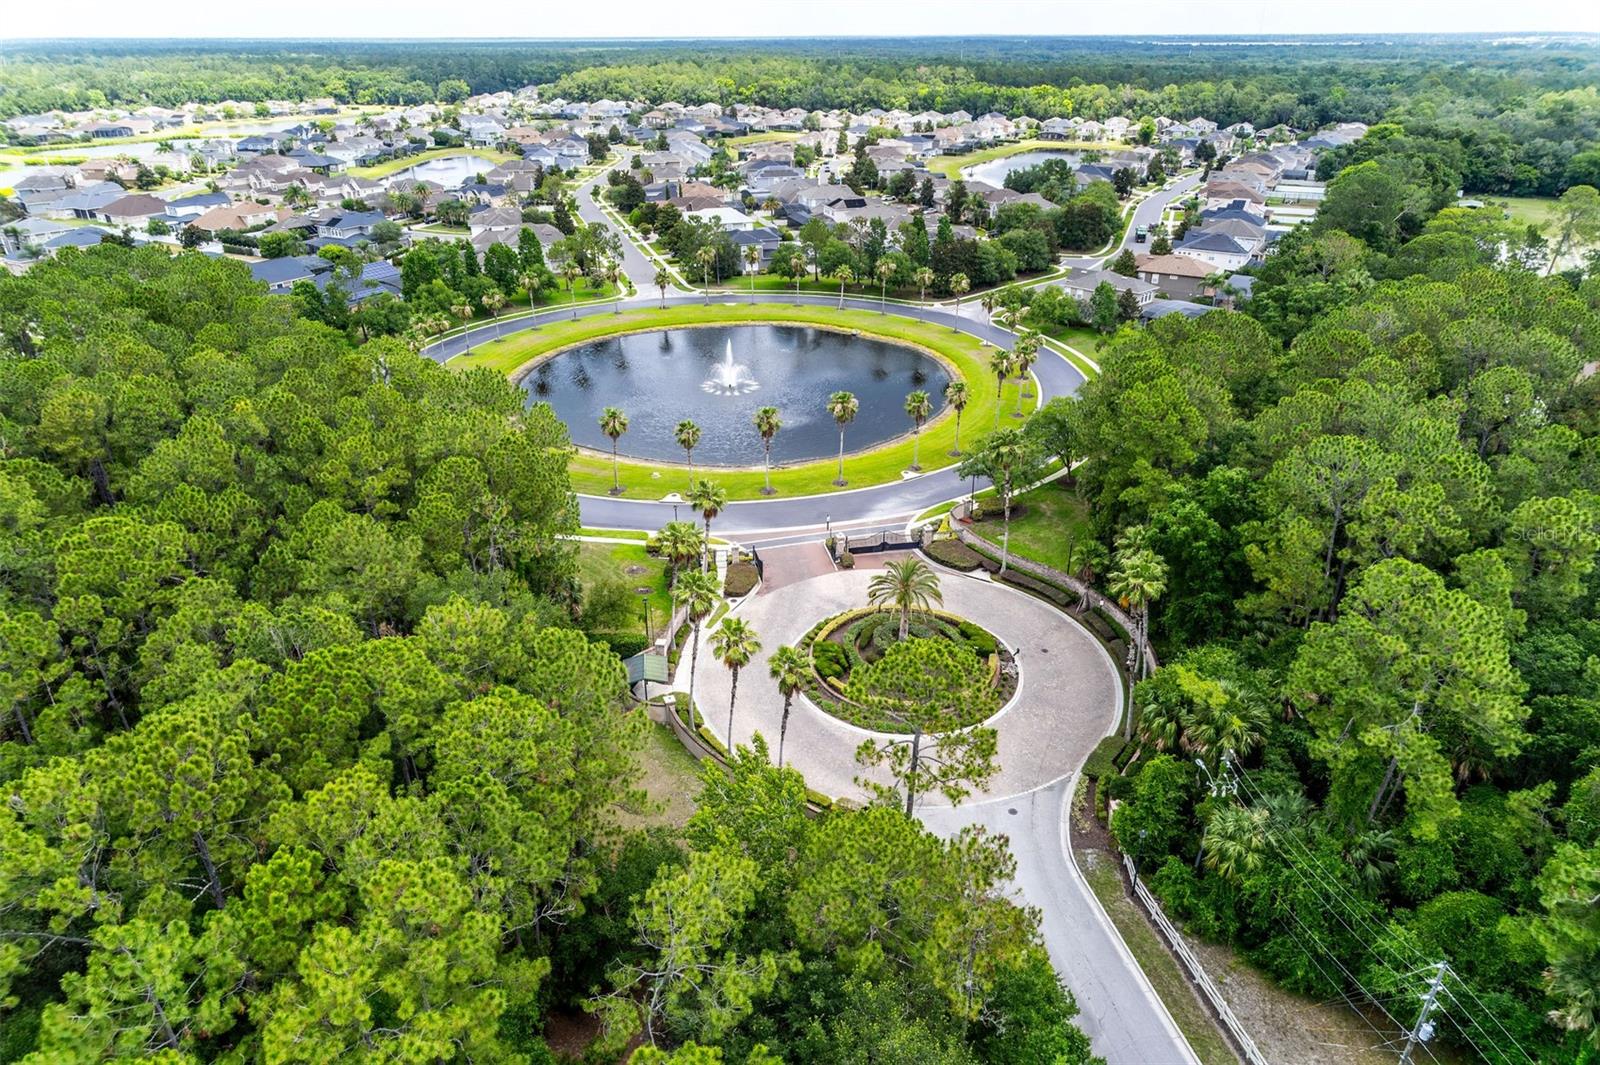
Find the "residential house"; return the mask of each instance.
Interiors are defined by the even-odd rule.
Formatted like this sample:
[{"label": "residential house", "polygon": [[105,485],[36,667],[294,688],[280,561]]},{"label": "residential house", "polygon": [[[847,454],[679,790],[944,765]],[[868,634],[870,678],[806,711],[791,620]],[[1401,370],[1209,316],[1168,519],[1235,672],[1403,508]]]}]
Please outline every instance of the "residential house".
[{"label": "residential house", "polygon": [[373,211],[345,212],[334,215],[322,221],[318,228],[318,237],[337,242],[350,242],[369,238],[372,227],[387,220],[381,212]]},{"label": "residential house", "polygon": [[50,218],[97,219],[105,207],[126,195],[127,191],[123,186],[111,181],[85,181],[56,198],[33,206],[30,211],[34,216]]},{"label": "residential house", "polygon": [[1251,255],[1257,257],[1267,242],[1266,229],[1261,220],[1228,217],[1203,220],[1201,228],[1188,230],[1187,238],[1199,233],[1225,235],[1232,238]]},{"label": "residential house", "polygon": [[37,217],[26,217],[0,225],[0,246],[7,255],[21,254],[23,250],[31,246],[41,247],[50,240],[75,228],[58,220],[53,220]]},{"label": "residential house", "polygon": [[248,136],[240,139],[235,146],[236,154],[243,156],[256,156],[278,153],[285,140],[279,135],[274,133]]},{"label": "residential house", "polygon": [[259,204],[248,200],[212,208],[189,223],[193,228],[214,234],[228,230],[242,232],[290,217],[291,212],[284,208]]},{"label": "residential house", "polygon": [[758,269],[763,269],[771,262],[774,255],[782,243],[781,235],[775,229],[760,226],[750,229],[732,229],[728,235],[739,252],[741,266],[744,265],[744,248],[755,247],[759,254]]},{"label": "residential house", "polygon": [[1233,237],[1220,233],[1208,233],[1203,230],[1191,230],[1173,249],[1174,254],[1192,257],[1211,266],[1214,271],[1237,271],[1249,263],[1251,259],[1251,252],[1236,241]]},{"label": "residential house", "polygon": [[150,218],[164,216],[167,208],[166,202],[154,196],[144,193],[135,193],[124,195],[100,208],[99,217],[106,222],[117,225],[144,226]]},{"label": "residential house", "polygon": [[514,207],[489,207],[473,213],[469,216],[469,231],[472,237],[484,232],[517,231],[523,224],[520,210]]},{"label": "residential house", "polygon": [[82,136],[87,136],[93,139],[108,139],[130,137],[136,136],[133,124],[128,122],[112,121],[92,123],[78,128],[75,132]]},{"label": "residential house", "polygon": [[1218,309],[1212,306],[1183,300],[1157,298],[1143,305],[1141,312],[1141,320],[1148,322],[1174,314],[1182,315],[1187,318],[1197,318]]},{"label": "residential house", "polygon": [[225,205],[231,202],[226,193],[206,191],[187,195],[168,201],[164,213],[166,221],[171,224],[180,224],[195,220],[212,208]]},{"label": "residential house", "polygon": [[735,208],[724,206],[718,206],[685,212],[687,218],[705,221],[716,221],[729,231],[753,229],[756,223],[750,216]]},{"label": "residential house", "polygon": [[1101,283],[1109,284],[1118,292],[1131,291],[1142,308],[1156,298],[1157,286],[1137,277],[1128,277],[1111,271],[1101,270],[1092,270],[1077,273],[1056,283],[1065,292],[1083,302],[1089,301]]},{"label": "residential house", "polygon": [[265,284],[269,293],[285,294],[291,291],[295,283],[304,280],[310,281],[320,274],[332,271],[332,263],[315,255],[281,257],[250,263],[248,267],[253,278]]},{"label": "residential house", "polygon": [[1210,265],[1194,257],[1169,254],[1157,256],[1140,256],[1137,260],[1137,277],[1155,286],[1162,296],[1187,297],[1210,295],[1211,289],[1203,281],[1214,272]]}]

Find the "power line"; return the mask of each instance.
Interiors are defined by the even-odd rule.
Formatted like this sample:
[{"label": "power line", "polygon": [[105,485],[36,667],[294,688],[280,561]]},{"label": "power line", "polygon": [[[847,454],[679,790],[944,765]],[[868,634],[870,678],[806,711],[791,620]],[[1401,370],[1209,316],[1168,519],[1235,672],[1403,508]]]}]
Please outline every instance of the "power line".
[{"label": "power line", "polygon": [[[1362,909],[1344,886],[1324,875],[1314,855],[1305,844],[1290,833],[1269,833],[1269,840],[1278,846],[1290,869],[1326,906],[1327,910],[1363,949],[1372,956],[1374,963],[1394,979],[1398,988],[1408,991],[1407,982],[1425,971],[1433,971],[1442,963],[1445,975],[1453,975],[1461,986],[1525,1060],[1535,1061],[1462,978],[1449,967],[1448,962],[1429,962],[1414,948],[1404,949],[1385,934],[1385,929]],[[1499,1053],[1509,1056],[1474,1013],[1446,986],[1450,999],[1490,1046]],[[1232,773],[1255,803],[1265,805],[1265,796],[1244,771],[1231,761],[1226,761],[1226,770]],[[1449,1011],[1441,1011],[1482,1057],[1484,1052]],[[1285,841],[1295,847],[1308,863],[1310,876],[1298,868],[1294,857],[1283,845]],[[1414,966],[1409,972],[1401,974],[1378,954],[1381,946],[1393,960]],[[1341,910],[1360,925],[1372,929],[1365,937],[1340,915]],[[1381,1003],[1357,981],[1356,985],[1382,1009]],[[1384,1013],[1399,1027],[1404,1028],[1385,1008]],[[1305,929],[1298,916],[1290,910],[1289,915]],[[1338,967],[1349,977],[1349,972],[1341,963]]]}]

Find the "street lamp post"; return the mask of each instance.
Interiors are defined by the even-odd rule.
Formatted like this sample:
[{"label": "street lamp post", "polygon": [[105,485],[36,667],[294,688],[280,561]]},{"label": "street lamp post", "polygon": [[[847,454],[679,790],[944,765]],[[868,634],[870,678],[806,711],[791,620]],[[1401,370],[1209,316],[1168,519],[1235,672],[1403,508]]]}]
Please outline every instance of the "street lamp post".
[{"label": "street lamp post", "polygon": [[[647,657],[653,649],[653,635],[651,630],[650,591],[646,590],[640,593],[641,603],[643,608],[644,626],[647,643],[644,653]],[[645,704],[649,702],[648,677],[648,671],[646,667],[642,679]]]}]

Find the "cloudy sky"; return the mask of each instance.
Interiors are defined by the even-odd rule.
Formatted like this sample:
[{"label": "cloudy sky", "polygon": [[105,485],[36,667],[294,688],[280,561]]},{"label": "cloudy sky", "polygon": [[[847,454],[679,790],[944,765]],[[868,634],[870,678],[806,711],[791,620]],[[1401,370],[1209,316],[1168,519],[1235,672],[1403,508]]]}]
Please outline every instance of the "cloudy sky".
[{"label": "cloudy sky", "polygon": [[1284,34],[1416,32],[1600,32],[1600,3],[1582,0],[1340,0],[1307,3],[1290,0],[1146,0],[1132,4],[1087,0],[659,0],[615,0],[577,4],[554,0],[481,0],[462,6],[436,0],[383,0],[376,4],[332,4],[322,0],[280,0],[258,4],[219,3],[214,0],[163,0],[155,5],[127,0],[93,0],[75,5],[73,18],[63,21],[54,5],[18,1],[0,22],[0,37],[57,37],[69,33],[108,37],[171,35],[190,37],[478,37],[490,35],[512,38],[834,36],[975,35]]}]

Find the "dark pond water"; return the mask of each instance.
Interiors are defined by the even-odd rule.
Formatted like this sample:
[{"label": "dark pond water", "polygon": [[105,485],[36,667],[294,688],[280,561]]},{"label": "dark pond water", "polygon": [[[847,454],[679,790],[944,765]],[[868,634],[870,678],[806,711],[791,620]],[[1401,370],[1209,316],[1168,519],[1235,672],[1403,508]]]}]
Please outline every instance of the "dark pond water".
[{"label": "dark pond water", "polygon": [[1051,159],[1063,159],[1075,166],[1081,159],[1081,151],[1042,149],[1014,154],[964,168],[963,176],[970,180],[981,181],[1001,188],[1007,176],[1016,171],[1030,168]]},{"label": "dark pond water", "polygon": [[682,461],[685,455],[673,436],[679,420],[696,420],[704,435],[694,454],[695,465],[759,465],[762,459],[761,440],[753,425],[754,412],[766,405],[778,407],[783,424],[772,445],[775,465],[834,455],[838,445],[837,428],[825,405],[831,392],[852,391],[859,401],[859,412],[846,431],[846,449],[856,451],[908,431],[912,426],[903,409],[908,392],[925,388],[937,413],[950,375],[940,363],[915,349],[874,338],[790,325],[748,325],[667,330],[601,339],[567,351],[541,364],[521,382],[531,402],[548,402],[569,427],[574,443],[608,452],[611,443],[599,430],[598,419],[605,406],[621,407],[631,426],[618,444],[621,454],[638,458]]}]

